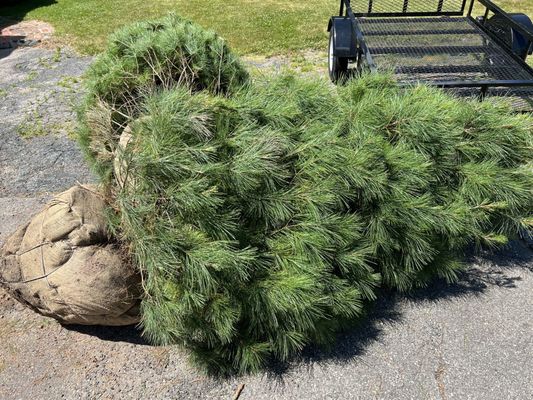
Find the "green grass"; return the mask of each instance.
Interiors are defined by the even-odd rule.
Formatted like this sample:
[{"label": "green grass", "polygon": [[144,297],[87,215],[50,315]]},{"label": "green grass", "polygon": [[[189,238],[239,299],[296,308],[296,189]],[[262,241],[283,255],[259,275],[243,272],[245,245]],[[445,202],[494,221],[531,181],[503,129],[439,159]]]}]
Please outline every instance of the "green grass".
[{"label": "green grass", "polygon": [[21,123],[17,127],[16,131],[18,135],[25,139],[28,139],[41,136],[46,136],[49,132],[49,128],[44,123],[42,117],[38,112],[39,111],[34,110],[33,112],[29,113]]},{"label": "green grass", "polygon": [[[116,29],[131,22],[160,16],[173,11],[217,32],[229,41],[232,48],[239,54],[258,54],[269,55],[303,49],[325,49],[327,41],[326,26],[328,17],[338,12],[338,2],[334,0],[311,0],[300,2],[285,0],[215,0],[208,2],[204,0],[119,0],[115,1],[101,0],[29,0],[20,1],[20,5],[9,7],[0,7],[0,16],[10,16],[27,19],[38,19],[51,23],[55,28],[61,40],[71,44],[82,53],[94,54],[102,50],[107,36]],[[496,2],[509,11],[521,11],[533,15],[533,1],[513,0],[501,0]]]}]

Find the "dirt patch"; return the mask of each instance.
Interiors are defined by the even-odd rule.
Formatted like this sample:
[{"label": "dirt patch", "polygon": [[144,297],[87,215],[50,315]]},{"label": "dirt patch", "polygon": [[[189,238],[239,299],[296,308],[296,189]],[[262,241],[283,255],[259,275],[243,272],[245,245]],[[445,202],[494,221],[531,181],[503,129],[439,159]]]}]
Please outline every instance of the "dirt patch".
[{"label": "dirt patch", "polygon": [[262,75],[282,72],[288,70],[307,76],[314,77],[320,76],[327,77],[327,53],[320,51],[306,50],[308,51],[297,51],[286,54],[267,57],[256,55],[251,55],[243,57],[244,61],[253,75]]},{"label": "dirt patch", "polygon": [[[5,290],[0,288],[0,314],[1,314],[5,311],[10,310],[11,310],[16,306],[17,302],[9,295],[5,292]],[[0,315],[1,320],[3,316],[4,315]]]}]

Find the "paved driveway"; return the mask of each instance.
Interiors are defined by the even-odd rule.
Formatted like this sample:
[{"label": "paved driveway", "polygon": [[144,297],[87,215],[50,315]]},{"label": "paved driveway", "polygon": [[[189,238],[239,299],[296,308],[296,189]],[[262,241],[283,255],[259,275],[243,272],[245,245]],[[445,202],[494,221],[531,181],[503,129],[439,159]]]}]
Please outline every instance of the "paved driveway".
[{"label": "paved driveway", "polygon": [[[185,353],[175,348],[148,346],[134,328],[65,328],[24,308],[0,291],[0,399],[231,399],[237,387],[245,384],[240,399],[395,399],[478,399],[482,400],[533,399],[533,251],[521,242],[516,242],[497,254],[469,257],[469,271],[459,284],[448,286],[439,282],[408,297],[386,294],[369,312],[368,318],[352,331],[340,335],[337,343],[330,351],[308,348],[302,357],[286,365],[274,365],[267,373],[218,381],[202,376],[188,366]],[[0,243],[44,203],[52,193],[93,179],[74,143],[62,132],[29,139],[21,139],[18,128],[33,104],[44,108],[43,115],[51,114],[65,123],[73,120],[61,83],[81,74],[89,60],[66,54],[58,62],[51,51],[39,49],[19,49],[0,60],[0,110],[3,118],[0,129]],[[35,101],[40,95],[47,99],[42,105]],[[47,58],[57,63],[48,68]]]}]

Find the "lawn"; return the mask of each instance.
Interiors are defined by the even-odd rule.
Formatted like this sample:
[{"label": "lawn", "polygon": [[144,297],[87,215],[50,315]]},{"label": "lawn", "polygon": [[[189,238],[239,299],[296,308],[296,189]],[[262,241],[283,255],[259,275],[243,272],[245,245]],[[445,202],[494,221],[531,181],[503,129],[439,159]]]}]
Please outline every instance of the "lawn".
[{"label": "lawn", "polygon": [[[159,16],[171,11],[187,17],[205,26],[215,30],[228,40],[231,46],[240,54],[257,54],[268,55],[302,49],[325,49],[327,38],[325,30],[328,17],[338,12],[338,0],[314,0],[300,1],[278,0],[213,0],[208,2],[204,0],[119,0],[115,1],[103,0],[25,0],[16,6],[0,7],[0,16],[30,19],[39,19],[51,23],[60,37],[83,53],[93,54],[101,50],[108,34],[124,24],[134,21]],[[533,15],[533,0],[501,0],[496,2],[509,11],[521,11]]]}]

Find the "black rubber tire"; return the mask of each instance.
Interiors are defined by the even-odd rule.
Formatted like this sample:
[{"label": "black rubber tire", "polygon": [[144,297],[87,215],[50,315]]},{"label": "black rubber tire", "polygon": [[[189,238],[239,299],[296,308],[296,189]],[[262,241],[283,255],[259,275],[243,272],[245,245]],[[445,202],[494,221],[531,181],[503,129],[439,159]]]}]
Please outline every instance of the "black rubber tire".
[{"label": "black rubber tire", "polygon": [[338,57],[335,54],[335,40],[336,34],[334,26],[330,29],[330,34],[328,50],[328,69],[330,78],[333,83],[337,83],[342,80],[348,76],[348,58]]}]

